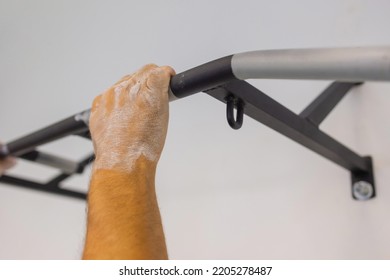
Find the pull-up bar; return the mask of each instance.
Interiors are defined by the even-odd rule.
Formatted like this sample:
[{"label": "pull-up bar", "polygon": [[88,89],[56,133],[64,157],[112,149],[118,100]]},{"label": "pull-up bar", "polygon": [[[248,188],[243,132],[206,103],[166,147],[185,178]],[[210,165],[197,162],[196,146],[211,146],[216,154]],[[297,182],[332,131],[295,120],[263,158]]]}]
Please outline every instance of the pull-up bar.
[{"label": "pull-up bar", "polygon": [[390,47],[369,47],[363,48],[314,49],[278,50],[255,51],[236,54],[212,61],[176,75],[172,78],[171,87],[174,96],[180,98],[215,87],[236,79],[240,80],[253,79],[290,79],[313,80],[334,80],[348,82],[377,81],[390,81]]},{"label": "pull-up bar", "polygon": [[[254,51],[227,56],[204,64],[176,75],[171,79],[169,95],[171,100],[183,98],[202,91],[227,104],[227,115],[230,126],[235,129],[241,128],[243,115],[247,115],[345,168],[351,171],[353,187],[353,197],[362,201],[375,196],[372,162],[371,157],[361,157],[320,130],[319,125],[349,90],[365,81],[390,81],[390,47],[363,47],[355,48],[311,49]],[[88,126],[90,110],[87,110],[6,144],[0,148],[0,157],[11,155],[60,169],[63,173],[57,180],[55,186],[58,190],[61,177],[68,177],[74,173],[81,173],[88,162],[84,161],[78,163],[36,151],[36,147],[69,135],[77,135],[89,138]],[[292,79],[315,80],[336,80],[299,115],[294,113],[245,81],[247,79]],[[29,181],[7,176],[3,176],[0,180],[2,182],[29,187]],[[51,192],[54,179],[46,185],[45,191]],[[233,107],[237,107],[237,116],[234,120]]]}]

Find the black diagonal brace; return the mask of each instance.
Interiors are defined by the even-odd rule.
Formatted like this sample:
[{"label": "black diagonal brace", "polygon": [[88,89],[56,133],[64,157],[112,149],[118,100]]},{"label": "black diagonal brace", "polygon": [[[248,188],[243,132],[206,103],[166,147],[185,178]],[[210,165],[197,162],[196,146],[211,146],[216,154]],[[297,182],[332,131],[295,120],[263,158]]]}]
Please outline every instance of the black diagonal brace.
[{"label": "black diagonal brace", "polygon": [[359,83],[334,82],[328,87],[301,112],[300,117],[304,118],[311,122],[315,125],[320,125],[321,123],[328,115],[341,100],[346,94],[349,90],[356,86],[362,84]]},{"label": "black diagonal brace", "polygon": [[356,170],[369,171],[369,166],[364,159],[317,128],[317,126],[307,120],[300,117],[259,90],[246,82],[237,80],[226,84],[218,88],[207,91],[208,94],[225,103],[226,97],[231,94],[242,100],[245,104],[245,114],[301,144],[339,165],[349,170]]},{"label": "black diagonal brace", "polygon": [[[349,170],[354,174],[359,174],[366,178],[371,177],[365,175],[372,173],[372,164],[370,160],[357,154],[334,139],[319,129],[317,123],[320,119],[326,116],[325,111],[330,111],[330,105],[325,109],[320,106],[316,106],[322,110],[317,116],[315,109],[313,111],[314,106],[311,107],[311,113],[306,115],[314,117],[315,122],[297,115],[262,92],[245,81],[236,80],[225,84],[217,88],[205,92],[226,104],[226,98],[233,95],[241,100],[245,103],[245,114],[269,127],[337,164]],[[346,85],[343,89],[351,87]]]}]

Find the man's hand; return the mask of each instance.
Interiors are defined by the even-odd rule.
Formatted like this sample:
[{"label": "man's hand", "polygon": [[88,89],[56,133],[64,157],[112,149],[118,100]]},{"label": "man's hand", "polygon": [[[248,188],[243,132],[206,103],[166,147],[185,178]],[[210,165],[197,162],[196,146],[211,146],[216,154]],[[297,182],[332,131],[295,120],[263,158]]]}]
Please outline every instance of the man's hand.
[{"label": "man's hand", "polygon": [[96,155],[88,197],[88,218],[86,242],[83,257],[85,259],[166,259],[168,255],[155,191],[155,177],[156,167],[162,151],[166,137],[168,121],[168,93],[170,77],[175,74],[171,67],[158,67],[154,65],[148,65],[132,75],[126,76],[105,92],[94,100],[90,120],[90,129]]},{"label": "man's hand", "polygon": [[[8,157],[4,159],[0,159],[0,176],[8,169],[12,168],[16,163],[16,159],[12,157]],[[1,147],[1,142],[0,145]]]},{"label": "man's hand", "polygon": [[119,171],[128,173],[132,172],[137,160],[142,156],[146,158],[151,165],[155,167],[162,151],[165,141],[168,123],[168,93],[170,77],[175,74],[171,67],[158,67],[150,63],[132,75],[125,76],[103,94],[95,98],[92,108],[90,120],[90,129],[94,145],[96,158],[94,166],[95,170],[102,169]]}]

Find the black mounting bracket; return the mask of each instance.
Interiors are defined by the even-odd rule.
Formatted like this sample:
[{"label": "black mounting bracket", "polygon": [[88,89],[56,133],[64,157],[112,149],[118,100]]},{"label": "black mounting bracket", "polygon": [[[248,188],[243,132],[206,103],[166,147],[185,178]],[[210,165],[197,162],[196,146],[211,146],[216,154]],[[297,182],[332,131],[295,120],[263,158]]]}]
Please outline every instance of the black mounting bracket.
[{"label": "black mounting bracket", "polygon": [[[275,130],[350,171],[352,178],[352,197],[357,200],[367,200],[375,197],[376,195],[371,157],[362,157],[355,153],[320,130],[319,126],[321,123],[341,100],[349,90],[363,83],[334,82],[329,86],[316,98],[298,115],[288,109],[245,81],[236,80],[204,92],[223,102],[227,103],[228,121],[230,126],[235,129],[240,128],[242,124],[242,118],[239,126],[234,122],[233,111],[233,105],[237,107],[237,120],[239,117],[239,112],[243,114],[243,104],[245,104],[245,114],[258,121]],[[241,105],[237,106],[237,102],[239,99]]]},{"label": "black mounting bracket", "polygon": [[352,197],[357,200],[367,200],[376,197],[376,191],[374,179],[373,164],[371,157],[367,156],[368,157],[364,157],[369,167],[368,171],[356,170],[351,170],[352,188]]}]

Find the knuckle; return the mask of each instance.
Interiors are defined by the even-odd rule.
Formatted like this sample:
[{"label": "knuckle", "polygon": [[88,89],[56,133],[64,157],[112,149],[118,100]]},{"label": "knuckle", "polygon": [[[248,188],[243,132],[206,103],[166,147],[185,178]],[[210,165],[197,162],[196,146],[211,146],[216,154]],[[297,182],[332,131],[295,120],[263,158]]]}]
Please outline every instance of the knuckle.
[{"label": "knuckle", "polygon": [[100,103],[101,97],[101,95],[99,95],[95,97],[92,104],[92,108],[94,109],[98,107]]}]

